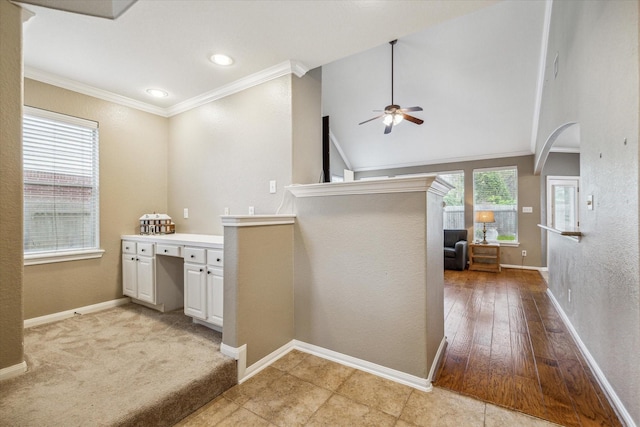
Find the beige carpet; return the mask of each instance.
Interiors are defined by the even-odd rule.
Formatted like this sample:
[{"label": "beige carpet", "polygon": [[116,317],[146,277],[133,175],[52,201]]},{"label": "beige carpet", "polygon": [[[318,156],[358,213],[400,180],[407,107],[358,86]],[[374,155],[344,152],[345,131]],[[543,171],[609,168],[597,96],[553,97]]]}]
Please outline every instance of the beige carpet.
[{"label": "beige carpet", "polygon": [[180,311],[163,314],[135,304],[128,305],[32,328],[25,330],[25,356],[28,366],[28,372],[19,377],[0,382],[0,426],[107,426],[111,425],[170,426],[237,383],[236,362],[219,352],[221,334],[194,323]]}]

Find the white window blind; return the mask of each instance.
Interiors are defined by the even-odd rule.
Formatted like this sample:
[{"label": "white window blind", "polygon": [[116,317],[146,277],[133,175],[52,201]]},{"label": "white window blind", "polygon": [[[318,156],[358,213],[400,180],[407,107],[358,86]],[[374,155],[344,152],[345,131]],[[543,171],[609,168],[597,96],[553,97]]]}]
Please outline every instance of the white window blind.
[{"label": "white window blind", "polygon": [[67,252],[99,248],[99,201],[98,124],[95,122],[25,106],[23,118],[24,221],[24,254]]},{"label": "white window blind", "polygon": [[[491,242],[514,243],[518,241],[518,180],[517,167],[510,167],[483,169],[477,169],[473,171],[474,210],[474,238],[478,240],[483,240],[483,225],[487,228],[486,239]],[[495,222],[483,224],[475,221],[476,215],[480,211],[488,211],[493,212]]]}]

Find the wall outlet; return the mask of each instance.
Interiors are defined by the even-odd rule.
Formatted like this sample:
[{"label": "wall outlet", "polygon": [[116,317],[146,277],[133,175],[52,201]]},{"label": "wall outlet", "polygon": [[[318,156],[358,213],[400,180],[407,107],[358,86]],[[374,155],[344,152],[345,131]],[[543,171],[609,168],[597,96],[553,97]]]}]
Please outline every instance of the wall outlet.
[{"label": "wall outlet", "polygon": [[531,207],[522,207],[522,212],[525,213],[533,213],[533,208]]},{"label": "wall outlet", "polygon": [[269,183],[269,190],[271,194],[277,193],[276,192],[276,180],[271,180]]},{"label": "wall outlet", "polygon": [[522,257],[526,257],[527,256],[527,252],[526,250],[522,250]]},{"label": "wall outlet", "polygon": [[251,205],[248,209],[249,215],[254,215],[255,213],[255,208],[252,206]]},{"label": "wall outlet", "polygon": [[230,211],[228,207],[225,207],[224,210],[224,215],[229,215],[230,213]]},{"label": "wall outlet", "polygon": [[568,302],[571,302],[571,289],[568,289]]},{"label": "wall outlet", "polygon": [[183,217],[184,219],[188,219],[189,217],[189,212],[188,208],[184,208],[183,213]]}]

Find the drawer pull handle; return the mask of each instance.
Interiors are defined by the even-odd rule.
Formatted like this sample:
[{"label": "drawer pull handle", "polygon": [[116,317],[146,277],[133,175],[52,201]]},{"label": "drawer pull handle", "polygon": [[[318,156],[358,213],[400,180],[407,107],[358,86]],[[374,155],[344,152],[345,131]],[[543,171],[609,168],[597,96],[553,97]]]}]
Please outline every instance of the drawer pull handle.
[{"label": "drawer pull handle", "polygon": [[217,258],[216,261],[219,262],[222,260],[219,258]]},{"label": "drawer pull handle", "polygon": [[190,258],[195,258],[195,255],[191,254],[193,255],[190,255]]},{"label": "drawer pull handle", "polygon": [[205,271],[203,269],[199,269],[200,273],[201,272]]},{"label": "drawer pull handle", "polygon": [[164,253],[167,253],[169,251],[166,249],[164,249]]},{"label": "drawer pull handle", "polygon": [[145,252],[145,249],[141,249],[142,252]]},{"label": "drawer pull handle", "polygon": [[208,273],[209,275],[213,273],[211,271],[207,271],[207,275]]},{"label": "drawer pull handle", "polygon": [[132,257],[131,260],[136,260],[136,258],[134,257]]}]

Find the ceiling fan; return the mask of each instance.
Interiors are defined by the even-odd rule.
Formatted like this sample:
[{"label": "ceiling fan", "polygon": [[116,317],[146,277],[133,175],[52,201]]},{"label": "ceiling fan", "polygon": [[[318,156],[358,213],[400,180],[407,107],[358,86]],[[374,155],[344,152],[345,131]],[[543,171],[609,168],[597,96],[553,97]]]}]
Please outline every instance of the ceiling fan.
[{"label": "ceiling fan", "polygon": [[383,114],[362,122],[359,125],[370,122],[377,119],[382,118],[385,126],[384,134],[389,134],[391,131],[394,125],[398,125],[403,119],[405,119],[418,125],[420,125],[425,121],[407,114],[407,112],[420,111],[424,110],[418,106],[406,108],[402,108],[398,105],[394,103],[394,46],[397,42],[397,39],[389,42],[391,46],[391,105],[386,106],[383,110],[373,110],[376,111],[383,111]]}]

